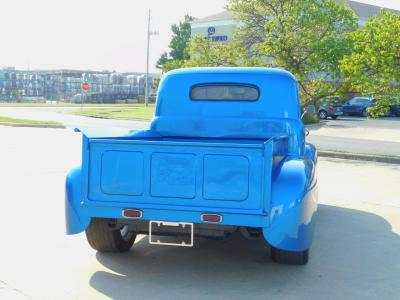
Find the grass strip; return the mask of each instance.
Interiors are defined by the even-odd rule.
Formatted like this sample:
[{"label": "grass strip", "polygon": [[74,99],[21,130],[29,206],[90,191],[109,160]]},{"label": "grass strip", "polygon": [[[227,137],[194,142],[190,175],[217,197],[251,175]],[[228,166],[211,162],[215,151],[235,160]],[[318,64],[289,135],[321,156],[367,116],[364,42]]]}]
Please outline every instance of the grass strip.
[{"label": "grass strip", "polygon": [[150,105],[146,107],[145,105],[137,105],[132,107],[124,107],[102,108],[95,108],[91,109],[75,110],[71,112],[72,114],[90,117],[109,119],[137,120],[151,120],[154,115],[154,109],[155,109],[154,105]]},{"label": "grass strip", "polygon": [[55,121],[51,121],[35,120],[24,119],[12,118],[8,117],[0,116],[0,123],[14,124],[27,125],[39,125],[58,126],[63,126],[63,124],[59,122]]}]

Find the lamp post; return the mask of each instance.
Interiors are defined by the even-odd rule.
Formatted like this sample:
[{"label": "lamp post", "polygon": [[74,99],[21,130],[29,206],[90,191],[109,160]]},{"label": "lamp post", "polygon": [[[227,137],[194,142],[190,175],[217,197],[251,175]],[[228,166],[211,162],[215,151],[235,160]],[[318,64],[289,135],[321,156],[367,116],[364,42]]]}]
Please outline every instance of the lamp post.
[{"label": "lamp post", "polygon": [[145,106],[148,106],[149,96],[149,59],[150,43],[150,39],[151,35],[157,35],[158,33],[158,31],[151,31],[151,11],[149,8],[148,17],[148,22],[147,41],[147,56],[146,67],[145,86]]}]

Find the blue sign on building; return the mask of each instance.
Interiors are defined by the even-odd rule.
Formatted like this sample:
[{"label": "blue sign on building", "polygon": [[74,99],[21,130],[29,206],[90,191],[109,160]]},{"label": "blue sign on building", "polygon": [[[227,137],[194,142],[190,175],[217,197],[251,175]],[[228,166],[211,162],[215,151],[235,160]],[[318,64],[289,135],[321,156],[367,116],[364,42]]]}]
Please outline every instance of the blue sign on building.
[{"label": "blue sign on building", "polygon": [[208,35],[212,35],[215,34],[216,30],[215,27],[208,27]]},{"label": "blue sign on building", "polygon": [[229,40],[227,35],[222,35],[214,36],[214,35],[216,32],[216,28],[212,26],[209,26],[207,32],[208,30],[208,38],[211,38],[213,42],[220,42]]},{"label": "blue sign on building", "polygon": [[211,37],[212,41],[215,42],[219,42],[226,41],[228,40],[228,36],[226,35],[223,35],[219,36],[215,36]]}]

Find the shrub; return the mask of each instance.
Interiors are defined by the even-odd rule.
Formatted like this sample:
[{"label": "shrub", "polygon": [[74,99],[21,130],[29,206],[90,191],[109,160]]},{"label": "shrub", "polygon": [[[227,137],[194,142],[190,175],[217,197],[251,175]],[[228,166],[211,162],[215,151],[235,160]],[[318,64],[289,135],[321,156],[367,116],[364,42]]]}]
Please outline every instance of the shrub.
[{"label": "shrub", "polygon": [[303,117],[302,120],[304,125],[305,124],[312,124],[319,123],[320,121],[319,117],[317,116],[319,115],[314,114],[310,114],[306,113]]}]

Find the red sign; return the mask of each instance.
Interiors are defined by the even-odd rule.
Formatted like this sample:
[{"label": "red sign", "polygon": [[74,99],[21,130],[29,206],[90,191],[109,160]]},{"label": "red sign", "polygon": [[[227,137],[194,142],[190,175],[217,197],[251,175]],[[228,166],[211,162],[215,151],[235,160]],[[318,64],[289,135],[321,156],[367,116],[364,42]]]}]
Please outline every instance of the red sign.
[{"label": "red sign", "polygon": [[84,82],[82,85],[82,89],[86,91],[89,90],[90,86],[88,82]]}]

